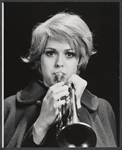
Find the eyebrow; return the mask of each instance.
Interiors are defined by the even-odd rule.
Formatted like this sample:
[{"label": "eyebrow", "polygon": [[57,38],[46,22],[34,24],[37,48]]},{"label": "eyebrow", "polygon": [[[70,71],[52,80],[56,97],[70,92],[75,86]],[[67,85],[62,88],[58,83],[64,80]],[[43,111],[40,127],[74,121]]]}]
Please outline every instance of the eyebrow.
[{"label": "eyebrow", "polygon": [[[48,49],[55,50],[56,52],[57,49],[51,47],[47,47],[44,49]],[[65,49],[65,51],[69,51],[70,50],[74,51],[75,50],[71,48],[69,49]]]}]

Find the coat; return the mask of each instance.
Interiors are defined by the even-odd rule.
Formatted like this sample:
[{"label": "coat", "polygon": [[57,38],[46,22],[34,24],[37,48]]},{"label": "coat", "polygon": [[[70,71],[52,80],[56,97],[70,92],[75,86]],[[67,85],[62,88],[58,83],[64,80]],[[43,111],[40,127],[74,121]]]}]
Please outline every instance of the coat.
[{"label": "coat", "polygon": [[[18,147],[16,148],[23,147],[55,147],[55,138],[52,136],[54,132],[53,127],[49,130],[49,135],[45,138],[47,138],[42,145],[36,145],[33,141],[32,134],[32,130],[34,122],[35,122],[39,115],[41,108],[42,101],[48,89],[48,88],[43,85],[40,81],[41,80],[33,79],[27,87],[20,91],[15,95],[9,97],[5,99],[4,104],[4,147]],[[96,147],[115,147],[117,146],[116,141],[116,122],[114,113],[111,106],[109,102],[101,98],[99,98],[85,89],[81,98],[81,103],[82,107],[78,109],[79,120],[86,123],[90,125],[95,132],[97,139]]]}]

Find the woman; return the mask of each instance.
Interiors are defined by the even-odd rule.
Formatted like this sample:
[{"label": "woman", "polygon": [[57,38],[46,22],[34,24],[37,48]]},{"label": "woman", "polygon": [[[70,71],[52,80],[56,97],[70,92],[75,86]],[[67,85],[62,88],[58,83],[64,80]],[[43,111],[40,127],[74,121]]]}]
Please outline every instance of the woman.
[{"label": "woman", "polygon": [[[84,122],[91,126],[94,131],[96,135],[96,147],[116,147],[116,131],[115,116],[110,104],[107,101],[92,94],[86,89],[87,82],[79,76],[81,70],[85,69],[89,60],[90,56],[94,54],[93,47],[92,34],[89,29],[85,22],[79,16],[75,14],[65,13],[59,13],[54,16],[43,23],[37,25],[33,31],[30,52],[27,58],[23,58],[23,61],[27,63],[31,63],[32,67],[36,72],[38,74],[25,89],[21,90],[17,94],[6,99],[4,104],[5,108],[5,125],[4,129],[5,131],[4,135],[5,135],[4,141],[5,147],[54,147],[59,146],[56,139],[57,131],[57,122],[59,121],[59,117],[61,106],[66,104],[66,99],[61,97],[69,97],[70,93],[69,88],[73,85],[75,91],[77,110],[80,122]],[[57,74],[61,74],[61,81],[57,81]],[[67,105],[70,109],[70,99]]]}]

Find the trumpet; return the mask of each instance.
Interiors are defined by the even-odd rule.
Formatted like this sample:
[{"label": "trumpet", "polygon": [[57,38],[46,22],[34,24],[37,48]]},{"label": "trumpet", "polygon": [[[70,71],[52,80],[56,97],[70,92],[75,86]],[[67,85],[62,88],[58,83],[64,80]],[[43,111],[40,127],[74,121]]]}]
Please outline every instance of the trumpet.
[{"label": "trumpet", "polygon": [[[66,101],[65,105],[62,105],[60,111],[59,110],[58,120],[56,126],[56,140],[59,147],[95,147],[97,139],[96,136],[95,132],[89,124],[82,122],[79,121],[77,110],[78,110],[77,107],[76,103],[77,99],[76,100],[75,90],[73,84],[69,88],[69,93],[70,93],[68,97],[65,96],[59,100],[63,99],[67,100]],[[61,82],[63,78],[63,73],[61,72],[59,72],[55,74],[55,79],[57,82]]]}]

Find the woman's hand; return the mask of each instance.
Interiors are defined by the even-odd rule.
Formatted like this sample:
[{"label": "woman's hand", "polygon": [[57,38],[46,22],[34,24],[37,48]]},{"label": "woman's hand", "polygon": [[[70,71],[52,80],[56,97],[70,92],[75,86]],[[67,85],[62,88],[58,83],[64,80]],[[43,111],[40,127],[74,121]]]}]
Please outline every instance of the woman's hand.
[{"label": "woman's hand", "polygon": [[67,83],[68,81],[68,85],[69,84],[73,83],[75,89],[75,93],[77,98],[77,104],[78,108],[82,106],[81,105],[80,100],[83,93],[87,85],[87,81],[86,81],[80,77],[76,74],[72,74],[74,75],[70,75],[72,76],[68,79]]},{"label": "woman's hand", "polygon": [[42,106],[39,117],[38,118],[36,122],[36,127],[40,128],[41,130],[44,129],[42,130],[47,130],[52,123],[54,123],[59,112],[59,108],[60,108],[62,104],[65,104],[65,100],[61,100],[61,102],[59,99],[64,96],[69,95],[68,88],[68,87],[66,84],[65,86],[63,82],[59,82],[61,83],[58,83],[50,87],[46,95],[43,100]]},{"label": "woman's hand", "polygon": [[65,100],[59,100],[60,98],[64,96],[68,96],[69,95],[68,86],[63,84],[65,83],[63,82],[61,82],[56,84],[52,86],[51,86],[47,92],[47,93],[44,98],[43,101],[41,109],[40,114],[39,116],[34,124],[33,133],[33,139],[36,144],[40,144],[43,139],[45,136],[51,124],[53,124],[56,120],[57,116],[59,112],[59,110],[61,107],[61,105],[65,104]]}]

